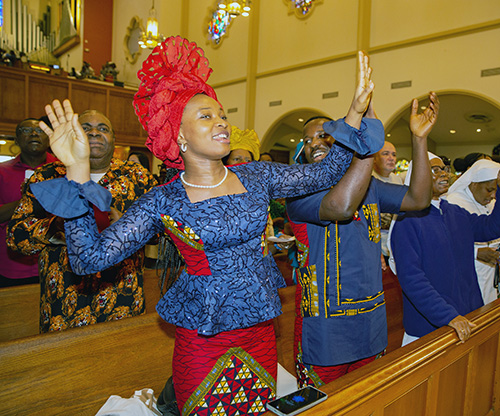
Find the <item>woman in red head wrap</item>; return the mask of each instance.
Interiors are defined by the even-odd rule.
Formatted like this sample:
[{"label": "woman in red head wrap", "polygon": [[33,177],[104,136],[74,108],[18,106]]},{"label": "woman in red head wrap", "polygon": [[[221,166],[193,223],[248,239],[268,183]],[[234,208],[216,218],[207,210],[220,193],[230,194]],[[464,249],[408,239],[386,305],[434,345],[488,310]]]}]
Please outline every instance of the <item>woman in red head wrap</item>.
[{"label": "woman in red head wrap", "polygon": [[[179,408],[183,414],[210,414],[223,410],[228,414],[259,414],[265,411],[265,403],[276,394],[277,363],[275,337],[272,320],[282,312],[277,289],[284,286],[284,281],[272,257],[264,254],[265,231],[270,199],[302,195],[330,187],[339,181],[351,162],[353,154],[346,146],[362,154],[374,153],[383,145],[384,137],[379,120],[362,121],[362,115],[368,105],[373,87],[367,58],[360,54],[360,81],[353,104],[345,120],[334,123],[336,143],[322,163],[293,166],[256,162],[225,167],[221,159],[229,153],[231,128],[213,90],[206,82],[211,71],[201,49],[183,38],[170,38],[154,49],[139,73],[141,84],[134,101],[135,110],[148,133],[147,147],[167,165],[181,170],[169,182],[153,189],[141,198],[115,223],[101,233],[96,232],[89,201],[104,210],[109,199],[106,190],[94,188],[88,173],[88,142],[68,101],[63,109],[58,101],[46,109],[55,131],[43,126],[50,138],[53,151],[67,167],[67,179],[47,190],[47,194],[66,192],[64,209],[56,202],[50,209],[66,219],[66,235],[71,265],[76,274],[85,274],[108,268],[147,243],[153,235],[163,231],[170,237],[185,262],[185,267],[157,305],[157,311],[165,320],[176,325],[176,343],[173,361],[173,379]],[[50,197],[38,188],[38,199],[49,210]],[[353,184],[353,194],[364,193],[357,184]]]}]

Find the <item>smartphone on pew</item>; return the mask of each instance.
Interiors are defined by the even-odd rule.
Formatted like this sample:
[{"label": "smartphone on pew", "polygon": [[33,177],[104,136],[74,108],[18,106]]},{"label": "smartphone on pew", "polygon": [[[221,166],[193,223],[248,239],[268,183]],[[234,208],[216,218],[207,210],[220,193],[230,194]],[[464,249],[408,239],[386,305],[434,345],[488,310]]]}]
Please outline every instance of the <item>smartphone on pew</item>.
[{"label": "smartphone on pew", "polygon": [[312,407],[328,398],[327,394],[311,386],[307,386],[303,388],[267,403],[267,409],[281,416],[292,416]]}]

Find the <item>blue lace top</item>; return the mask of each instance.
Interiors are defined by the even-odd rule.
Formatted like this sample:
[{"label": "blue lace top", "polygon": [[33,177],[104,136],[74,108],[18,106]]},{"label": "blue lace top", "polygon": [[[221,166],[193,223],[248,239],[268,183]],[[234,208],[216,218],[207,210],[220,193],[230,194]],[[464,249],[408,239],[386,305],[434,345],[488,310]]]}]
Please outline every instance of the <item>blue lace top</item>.
[{"label": "blue lace top", "polygon": [[[248,327],[273,318],[282,313],[277,289],[285,284],[272,256],[263,256],[263,242],[270,199],[308,194],[332,186],[341,178],[350,164],[353,153],[335,144],[322,163],[290,166],[276,163],[256,162],[228,167],[237,175],[247,192],[217,197],[194,203],[190,202],[178,175],[169,183],[155,188],[136,201],[120,220],[99,234],[89,208],[83,216],[74,219],[76,213],[81,211],[81,204],[88,206],[87,198],[101,208],[105,205],[96,194],[90,181],[83,185],[65,181],[64,188],[71,186],[70,196],[65,196],[65,201],[75,201],[79,208],[61,207],[60,192],[54,183],[50,188],[32,190],[48,211],[67,218],[74,218],[65,223],[68,252],[73,270],[78,274],[92,273],[105,269],[127,257],[148,242],[153,235],[164,230],[170,235],[186,263],[186,268],[157,305],[157,312],[168,322],[189,329],[197,329],[200,334],[211,335],[228,330]],[[376,152],[383,143],[383,136],[370,141],[364,123],[359,131],[339,121],[339,130],[336,139],[357,150],[360,140],[365,147],[368,142]]]}]

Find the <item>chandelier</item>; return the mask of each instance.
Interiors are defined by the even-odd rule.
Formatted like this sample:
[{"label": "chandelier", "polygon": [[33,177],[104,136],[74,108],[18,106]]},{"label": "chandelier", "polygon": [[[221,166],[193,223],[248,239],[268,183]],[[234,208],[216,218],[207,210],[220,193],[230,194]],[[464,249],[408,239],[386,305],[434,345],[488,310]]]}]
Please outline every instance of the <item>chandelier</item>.
[{"label": "chandelier", "polygon": [[248,17],[251,9],[251,0],[218,0],[217,7],[208,23],[208,30],[209,38],[213,43],[214,45],[218,46],[227,32],[232,22],[232,19],[239,16]]},{"label": "chandelier", "polygon": [[146,29],[139,38],[138,42],[141,48],[147,48],[152,49],[165,39],[164,35],[159,34],[158,23],[156,16],[156,11],[154,7],[154,0],[152,2],[152,7],[149,12],[149,16],[147,20],[147,24]]},{"label": "chandelier", "polygon": [[218,9],[226,11],[232,18],[242,15],[241,16],[248,17],[251,9],[250,5],[251,1],[249,0],[221,0],[218,4]]}]

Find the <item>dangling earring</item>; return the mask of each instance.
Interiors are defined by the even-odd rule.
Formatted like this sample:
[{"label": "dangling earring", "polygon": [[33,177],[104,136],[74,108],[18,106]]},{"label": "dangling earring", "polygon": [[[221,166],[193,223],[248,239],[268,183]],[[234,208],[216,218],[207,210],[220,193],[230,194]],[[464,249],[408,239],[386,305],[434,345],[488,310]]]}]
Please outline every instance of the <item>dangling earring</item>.
[{"label": "dangling earring", "polygon": [[180,146],[180,149],[184,154],[187,150],[187,145],[186,143],[182,143]]}]

